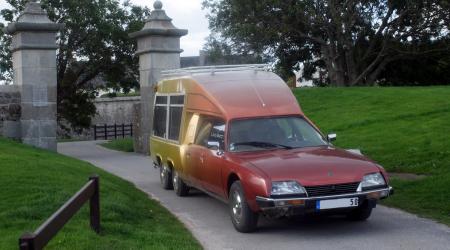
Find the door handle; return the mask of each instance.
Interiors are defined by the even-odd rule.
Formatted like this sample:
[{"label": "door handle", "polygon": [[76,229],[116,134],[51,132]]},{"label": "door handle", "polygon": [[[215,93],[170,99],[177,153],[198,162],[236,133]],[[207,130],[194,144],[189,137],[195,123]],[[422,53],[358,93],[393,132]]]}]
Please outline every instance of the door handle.
[{"label": "door handle", "polygon": [[201,154],[200,159],[200,160],[203,165],[204,161],[204,154]]},{"label": "door handle", "polygon": [[190,158],[191,154],[190,153],[186,153],[186,157],[189,158]]}]

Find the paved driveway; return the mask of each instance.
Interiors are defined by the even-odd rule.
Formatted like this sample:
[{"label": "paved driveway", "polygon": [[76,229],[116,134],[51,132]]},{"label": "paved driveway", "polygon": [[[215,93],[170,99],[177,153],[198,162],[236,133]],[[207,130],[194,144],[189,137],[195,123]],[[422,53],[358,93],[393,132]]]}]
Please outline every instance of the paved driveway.
[{"label": "paved driveway", "polygon": [[182,220],[206,249],[361,249],[450,249],[450,228],[446,226],[395,209],[379,206],[374,210],[371,218],[365,222],[350,222],[340,218],[332,218],[292,220],[271,220],[261,219],[259,223],[259,230],[251,234],[242,234],[235,231],[229,218],[225,204],[199,192],[187,197],[181,198],[176,196],[173,191],[162,190],[159,185],[159,172],[152,167],[150,158],[140,155],[113,151],[105,149],[94,142],[73,142],[58,144],[58,151],[63,154],[87,161],[103,169],[132,182],[140,189],[149,194]]}]

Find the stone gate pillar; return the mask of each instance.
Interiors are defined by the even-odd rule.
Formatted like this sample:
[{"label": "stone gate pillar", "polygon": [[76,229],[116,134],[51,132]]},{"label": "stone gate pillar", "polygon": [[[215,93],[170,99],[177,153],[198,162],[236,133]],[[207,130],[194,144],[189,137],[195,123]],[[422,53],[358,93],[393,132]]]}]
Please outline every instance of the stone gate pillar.
[{"label": "stone gate pillar", "polygon": [[6,33],[12,35],[12,43],[11,48],[13,60],[14,81],[13,84],[18,85],[21,95],[21,117],[20,121],[22,142],[31,145],[42,148],[56,151],[56,132],[57,128],[56,113],[57,92],[56,59],[56,33],[64,26],[61,24],[57,24],[50,21],[47,14],[35,0],[27,2],[24,12],[19,17],[17,21],[9,24],[5,29]]},{"label": "stone gate pillar", "polygon": [[137,152],[149,154],[149,137],[152,131],[153,117],[154,87],[161,78],[161,71],[164,70],[176,69],[180,67],[180,54],[183,50],[180,49],[180,38],[189,32],[184,29],[178,29],[171,23],[172,19],[167,16],[160,1],[154,2],[154,8],[143,29],[137,32],[129,34],[131,38],[137,39],[138,48],[136,53],[139,57],[140,73],[140,83],[141,105],[140,110],[141,114],[140,131],[138,141],[140,142],[135,147]]}]

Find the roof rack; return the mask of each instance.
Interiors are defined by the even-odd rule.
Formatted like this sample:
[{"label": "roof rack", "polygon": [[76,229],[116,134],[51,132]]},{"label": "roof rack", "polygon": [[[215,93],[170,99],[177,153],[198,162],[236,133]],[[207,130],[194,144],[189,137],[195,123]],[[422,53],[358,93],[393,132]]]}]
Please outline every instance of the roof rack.
[{"label": "roof rack", "polygon": [[192,67],[169,70],[162,71],[162,76],[165,77],[185,75],[191,75],[201,73],[209,73],[213,74],[217,72],[230,72],[243,71],[254,70],[255,72],[260,71],[269,71],[269,64],[242,64],[240,65],[224,65],[208,66]]}]

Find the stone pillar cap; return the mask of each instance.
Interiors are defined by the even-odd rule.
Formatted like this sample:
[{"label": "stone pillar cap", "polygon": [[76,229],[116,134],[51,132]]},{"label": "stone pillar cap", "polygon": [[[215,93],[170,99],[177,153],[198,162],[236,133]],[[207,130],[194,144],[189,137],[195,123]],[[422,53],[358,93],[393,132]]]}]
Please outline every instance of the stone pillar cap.
[{"label": "stone pillar cap", "polygon": [[146,21],[144,28],[141,30],[130,34],[129,36],[132,38],[137,38],[155,35],[160,36],[167,36],[180,37],[186,35],[189,31],[185,29],[179,29],[175,27],[172,23],[172,18],[168,17],[164,10],[162,9],[163,5],[161,1],[155,1],[154,6],[153,4],[154,9],[151,13],[149,17]]},{"label": "stone pillar cap", "polygon": [[7,27],[4,28],[4,32],[11,35],[23,31],[43,31],[56,32],[62,29],[65,25],[52,22],[48,17],[46,11],[42,9],[40,4],[36,0],[32,0],[27,3],[23,12],[19,16],[17,22],[9,23]]}]

